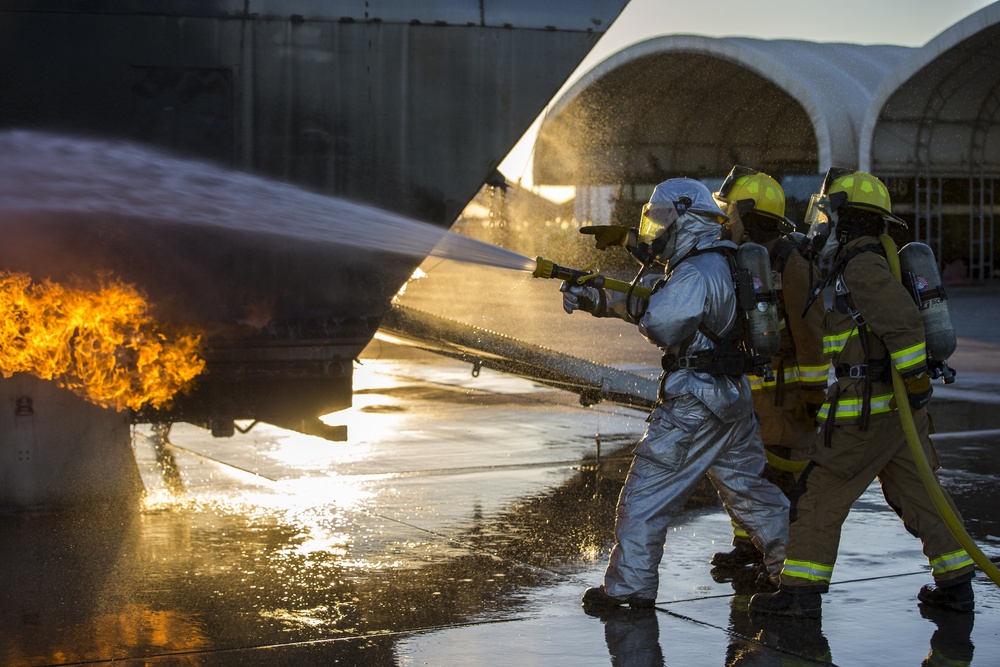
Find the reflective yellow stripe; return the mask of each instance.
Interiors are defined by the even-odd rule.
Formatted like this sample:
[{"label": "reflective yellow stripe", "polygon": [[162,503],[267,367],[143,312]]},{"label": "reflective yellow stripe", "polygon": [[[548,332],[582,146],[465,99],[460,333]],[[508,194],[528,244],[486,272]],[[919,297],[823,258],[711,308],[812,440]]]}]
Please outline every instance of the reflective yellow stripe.
[{"label": "reflective yellow stripe", "polygon": [[739,526],[736,522],[731,520],[733,528],[733,533],[735,537],[750,538],[746,531]]},{"label": "reflective yellow stripe", "polygon": [[[858,418],[861,414],[864,399],[858,398],[842,399],[838,401],[834,420]],[[890,393],[876,396],[872,396],[870,403],[870,413],[873,414],[883,413],[891,411],[890,402],[894,395]],[[830,403],[826,401],[820,409],[817,415],[817,420],[826,421],[828,417],[830,409]]]},{"label": "reflective yellow stripe", "polygon": [[828,582],[832,579],[833,565],[829,565],[812,562],[786,559],[781,574],[784,575],[820,582]]},{"label": "reflective yellow stripe", "polygon": [[[777,387],[777,379],[766,381],[762,378],[758,376],[749,376],[751,391],[759,391],[765,389]],[[785,367],[783,375],[785,384],[797,383],[799,380],[798,370],[796,366]]]},{"label": "reflective yellow stripe", "polygon": [[804,382],[826,382],[829,374],[829,364],[824,365],[810,366],[798,366],[799,379]]},{"label": "reflective yellow stripe", "polygon": [[930,561],[933,574],[940,574],[957,570],[975,564],[965,549],[953,552],[948,553]]},{"label": "reflective yellow stripe", "polygon": [[824,335],[823,340],[823,351],[825,356],[832,356],[840,352],[842,352],[848,340],[856,333],[857,329],[853,328],[849,330],[838,334]]},{"label": "reflective yellow stripe", "polygon": [[901,371],[926,363],[926,349],[924,341],[917,344],[891,354],[893,364],[897,370]]}]

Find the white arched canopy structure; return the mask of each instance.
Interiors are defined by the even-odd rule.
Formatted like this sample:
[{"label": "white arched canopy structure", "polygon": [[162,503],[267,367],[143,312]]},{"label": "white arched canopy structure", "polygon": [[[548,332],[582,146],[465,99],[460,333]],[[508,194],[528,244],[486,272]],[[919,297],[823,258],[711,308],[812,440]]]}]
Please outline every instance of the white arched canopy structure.
[{"label": "white arched canopy structure", "polygon": [[831,165],[856,163],[858,129],[875,87],[911,50],[904,47],[814,43],[798,41],[671,35],[648,40],[619,51],[586,74],[560,98],[543,120],[535,148],[532,179],[539,185],[612,186],[656,183],[668,177],[682,175],[705,179],[722,178],[734,164],[751,165],[777,177],[821,174]]},{"label": "white arched canopy structure", "polygon": [[882,82],[875,92],[860,129],[859,162],[861,168],[881,176],[891,187],[894,209],[913,220],[916,239],[929,243],[943,263],[965,263],[967,274],[974,278],[991,279],[997,250],[993,231],[1000,179],[1000,2],[985,8],[949,28],[913,54]]}]

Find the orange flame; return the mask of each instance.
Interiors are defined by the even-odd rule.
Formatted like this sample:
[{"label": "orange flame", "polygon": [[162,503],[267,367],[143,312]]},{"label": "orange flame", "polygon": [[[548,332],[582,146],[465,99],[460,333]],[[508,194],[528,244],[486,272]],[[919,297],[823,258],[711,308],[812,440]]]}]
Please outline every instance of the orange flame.
[{"label": "orange flame", "polygon": [[0,271],[0,374],[8,379],[13,373],[24,372],[46,380],[51,380],[100,406],[121,411],[127,408],[135,410],[147,405],[157,408],[167,405],[178,392],[188,389],[206,364],[200,355],[201,336],[187,334],[167,335],[149,315],[147,302],[135,288],[119,282],[108,282],[95,291],[65,287],[47,280],[36,284],[25,274]]}]

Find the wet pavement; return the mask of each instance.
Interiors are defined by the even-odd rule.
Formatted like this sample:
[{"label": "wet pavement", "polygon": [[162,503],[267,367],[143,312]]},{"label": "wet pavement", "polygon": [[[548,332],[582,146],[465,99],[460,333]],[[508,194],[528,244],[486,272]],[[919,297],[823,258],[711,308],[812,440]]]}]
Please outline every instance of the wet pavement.
[{"label": "wet pavement", "polygon": [[[226,440],[178,423],[164,445],[148,427],[136,427],[135,453],[148,494],[143,506],[96,513],[0,514],[2,585],[0,659],[2,665],[518,665],[843,665],[1000,664],[1000,589],[979,573],[976,614],[934,614],[917,607],[916,591],[930,579],[925,557],[873,485],[855,506],[845,526],[834,582],[819,622],[759,619],[746,613],[751,582],[721,578],[707,562],[713,551],[728,549],[731,523],[708,488],[699,491],[668,537],[656,610],[596,617],[583,613],[578,600],[584,588],[599,583],[609,551],[615,503],[627,467],[629,448],[644,430],[644,412],[608,404],[582,407],[574,394],[484,369],[474,377],[470,365],[376,339],[356,363],[355,407],[328,417],[331,424],[347,424],[348,442],[330,442],[261,424]],[[935,391],[936,442],[944,465],[941,478],[965,517],[968,531],[989,557],[1000,558],[1000,513],[994,500],[1000,476],[1000,392],[1000,289],[963,288],[952,293],[952,313],[961,342],[953,361],[960,381]],[[404,303],[640,373],[656,373],[656,352],[625,324],[561,313],[557,283],[443,264],[408,288]],[[460,278],[465,286],[441,302],[435,282],[452,285]]]}]

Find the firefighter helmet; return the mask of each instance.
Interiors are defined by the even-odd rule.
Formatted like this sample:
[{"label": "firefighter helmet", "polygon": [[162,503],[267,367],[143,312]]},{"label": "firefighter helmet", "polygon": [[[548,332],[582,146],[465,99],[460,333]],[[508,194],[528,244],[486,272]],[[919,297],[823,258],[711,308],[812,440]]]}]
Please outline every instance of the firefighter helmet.
[{"label": "firefighter helmet", "polygon": [[829,198],[832,211],[842,206],[848,206],[880,214],[885,220],[907,226],[905,221],[892,213],[890,196],[886,187],[882,181],[868,173],[833,167],[828,171],[820,194]]},{"label": "firefighter helmet", "polygon": [[716,194],[716,198],[732,204],[742,201],[753,201],[752,206],[749,210],[767,219],[778,222],[775,230],[785,234],[794,231],[795,225],[785,217],[785,198],[784,191],[775,179],[764,173],[748,167],[737,165],[731,171]]}]

